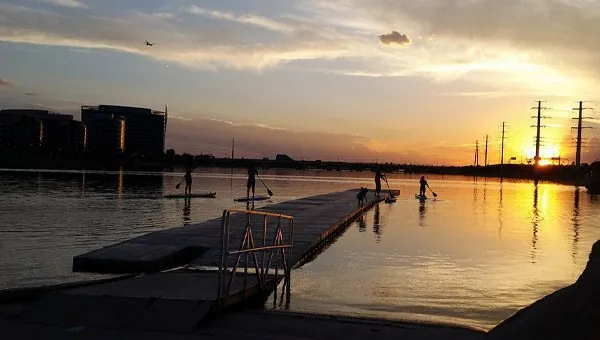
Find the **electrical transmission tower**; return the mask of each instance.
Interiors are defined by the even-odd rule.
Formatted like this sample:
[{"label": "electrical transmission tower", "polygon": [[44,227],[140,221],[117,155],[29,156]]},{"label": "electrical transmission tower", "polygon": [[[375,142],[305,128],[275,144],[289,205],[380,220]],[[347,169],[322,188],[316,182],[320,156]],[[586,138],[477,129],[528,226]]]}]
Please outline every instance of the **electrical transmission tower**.
[{"label": "electrical transmission tower", "polygon": [[479,166],[479,151],[478,140],[476,140],[475,147],[475,151],[474,164],[475,166]]},{"label": "electrical transmission tower", "polygon": [[578,117],[571,119],[577,120],[577,127],[571,127],[572,130],[575,129],[577,130],[576,149],[576,159],[575,163],[578,168],[581,164],[581,159],[582,129],[591,129],[591,127],[583,127],[582,124],[583,119],[588,119],[593,117],[583,117],[583,110],[590,109],[592,108],[583,108],[583,101],[579,101],[579,107],[572,110],[578,110]]},{"label": "electrical transmission tower", "polygon": [[504,161],[504,158],[505,142],[507,138],[506,133],[506,122],[502,122],[501,142],[501,157],[500,155],[501,161],[500,163],[501,167],[501,174],[503,170]]},{"label": "electrical transmission tower", "polygon": [[537,102],[538,106],[531,109],[537,109],[537,116],[531,116],[531,118],[536,118],[537,120],[536,124],[530,127],[536,127],[535,148],[535,165],[539,167],[540,157],[540,142],[541,128],[547,126],[541,124],[541,119],[551,118],[548,116],[542,116],[541,113],[542,110],[547,110],[548,108],[542,106],[542,101]]},{"label": "electrical transmission tower", "polygon": [[488,135],[486,135],[485,144],[485,151],[484,166],[488,166]]}]

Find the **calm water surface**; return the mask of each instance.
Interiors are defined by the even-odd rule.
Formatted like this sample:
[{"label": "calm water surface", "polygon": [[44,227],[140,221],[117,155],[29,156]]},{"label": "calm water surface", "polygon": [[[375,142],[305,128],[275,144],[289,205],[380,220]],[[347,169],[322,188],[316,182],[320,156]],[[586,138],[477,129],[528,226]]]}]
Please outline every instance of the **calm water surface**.
[{"label": "calm water surface", "polygon": [[[430,184],[440,197],[421,203],[413,197],[419,182],[409,175],[394,175],[391,181],[393,187],[401,190],[400,198],[396,204],[381,204],[357,221],[328,249],[316,259],[293,272],[291,310],[337,314],[447,322],[489,328],[524,306],[552,291],[573,282],[585,266],[591,245],[600,237],[600,202],[589,197],[585,190],[567,186],[526,182],[512,182],[447,176],[430,178]],[[70,271],[72,256],[149,232],[174,227],[181,227],[219,216],[224,208],[234,207],[232,198],[245,195],[245,176],[243,172],[212,169],[203,169],[194,174],[195,191],[217,190],[217,199],[192,200],[189,206],[182,200],[162,200],[162,194],[174,193],[182,174],[174,173],[0,171],[0,289],[103,277],[98,275],[75,274]],[[277,171],[273,170],[262,175],[275,195],[269,204],[306,196],[372,184],[371,173]]]}]

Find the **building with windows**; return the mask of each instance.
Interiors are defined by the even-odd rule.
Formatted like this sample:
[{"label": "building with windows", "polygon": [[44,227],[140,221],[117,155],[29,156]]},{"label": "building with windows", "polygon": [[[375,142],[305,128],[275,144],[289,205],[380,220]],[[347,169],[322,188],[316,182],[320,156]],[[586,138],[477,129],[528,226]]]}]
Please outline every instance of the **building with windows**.
[{"label": "building with windows", "polygon": [[31,150],[39,149],[41,145],[42,128],[41,121],[37,115],[33,114],[32,110],[0,110],[0,148],[7,150],[18,151],[21,153],[25,153]]},{"label": "building with windows", "polygon": [[48,114],[42,118],[41,145],[42,149],[57,154],[73,155],[82,154],[84,147],[84,140],[85,130],[81,121],[74,120],[72,115],[58,114]]},{"label": "building with windows", "polygon": [[125,118],[120,116],[111,114],[103,115],[92,114],[82,109],[82,121],[85,127],[84,146],[87,153],[98,156],[114,156],[123,154],[125,150]]},{"label": "building with windows", "polygon": [[97,106],[81,106],[82,120],[86,128],[86,149],[90,152],[114,152],[141,159],[158,159],[164,155],[165,138],[167,119],[167,111],[162,112],[144,108],[108,105],[101,105]]},{"label": "building with windows", "polygon": [[81,122],[73,120],[73,116],[51,112],[47,110],[17,109],[8,109],[6,110],[0,110],[0,148],[26,153],[33,151],[43,151],[52,154],[60,153],[71,154],[77,154],[82,152],[84,141],[84,128]]}]

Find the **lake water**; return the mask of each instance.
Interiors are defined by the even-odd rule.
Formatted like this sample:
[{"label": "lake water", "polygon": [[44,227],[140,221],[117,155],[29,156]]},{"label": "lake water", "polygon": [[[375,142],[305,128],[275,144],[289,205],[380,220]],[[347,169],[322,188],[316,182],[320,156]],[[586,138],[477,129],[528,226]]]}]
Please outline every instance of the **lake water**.
[{"label": "lake water", "polygon": [[[488,329],[524,306],[547,294],[576,280],[585,266],[591,246],[600,236],[600,202],[589,196],[584,189],[547,183],[517,182],[454,176],[428,176],[430,185],[440,196],[422,203],[414,198],[418,185],[417,176],[398,174],[390,176],[392,188],[402,190],[397,203],[378,205],[350,227],[337,241],[316,259],[293,272],[290,310],[359,316],[373,316],[391,319],[437,321],[467,325]],[[162,195],[177,192],[174,187],[181,179],[181,173],[163,173],[31,171],[0,171],[0,289],[104,277],[99,275],[71,273],[72,256],[156,230],[184,226],[220,216],[224,208],[235,207],[232,198],[245,195],[245,173],[220,169],[200,169],[194,175],[195,192],[212,190],[218,193],[216,199],[192,200],[189,206],[182,200],[163,200]],[[323,193],[373,184],[371,173],[270,170],[261,176],[275,195],[271,201],[257,206]],[[258,181],[257,192],[265,191]]]}]

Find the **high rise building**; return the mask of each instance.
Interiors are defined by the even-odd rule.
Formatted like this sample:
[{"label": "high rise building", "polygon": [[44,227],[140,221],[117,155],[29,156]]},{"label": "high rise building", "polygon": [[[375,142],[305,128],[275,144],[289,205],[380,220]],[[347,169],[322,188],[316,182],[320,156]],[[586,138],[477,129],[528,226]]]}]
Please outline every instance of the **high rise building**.
[{"label": "high rise building", "polygon": [[145,159],[157,159],[163,156],[164,152],[167,113],[144,108],[107,105],[82,106],[82,120],[86,127],[86,147],[88,151],[101,150],[113,150],[124,154],[128,156]]}]

